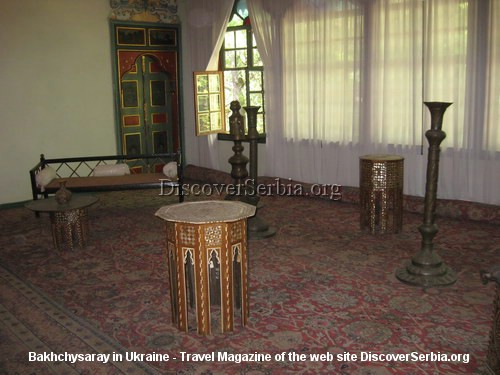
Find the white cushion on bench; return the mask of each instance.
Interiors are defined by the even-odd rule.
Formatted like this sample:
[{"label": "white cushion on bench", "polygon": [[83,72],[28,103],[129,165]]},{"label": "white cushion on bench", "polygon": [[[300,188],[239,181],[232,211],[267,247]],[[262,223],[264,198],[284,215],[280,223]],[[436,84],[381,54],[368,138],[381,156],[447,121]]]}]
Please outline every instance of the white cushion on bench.
[{"label": "white cushion on bench", "polygon": [[175,160],[164,165],[163,170],[164,175],[169,179],[173,181],[177,180],[178,179],[177,172],[177,162],[176,164]]},{"label": "white cushion on bench", "polygon": [[51,166],[46,166],[46,167],[37,173],[35,177],[37,187],[38,185],[43,193],[45,190],[45,186],[47,186],[55,177],[56,179],[56,170],[50,167]]},{"label": "white cushion on bench", "polygon": [[93,176],[97,177],[108,176],[123,176],[130,173],[129,165],[122,163],[119,164],[109,165],[99,165],[94,168],[93,172]]}]

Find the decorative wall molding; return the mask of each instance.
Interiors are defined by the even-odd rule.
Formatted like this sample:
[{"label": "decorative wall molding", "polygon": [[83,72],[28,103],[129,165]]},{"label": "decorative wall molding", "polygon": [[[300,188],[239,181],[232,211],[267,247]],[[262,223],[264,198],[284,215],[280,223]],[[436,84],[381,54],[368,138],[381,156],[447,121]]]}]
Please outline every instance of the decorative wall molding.
[{"label": "decorative wall molding", "polygon": [[180,23],[180,21],[177,13],[178,9],[177,4],[177,0],[110,0],[111,13],[109,18],[111,19],[123,21],[143,21],[165,23]]}]

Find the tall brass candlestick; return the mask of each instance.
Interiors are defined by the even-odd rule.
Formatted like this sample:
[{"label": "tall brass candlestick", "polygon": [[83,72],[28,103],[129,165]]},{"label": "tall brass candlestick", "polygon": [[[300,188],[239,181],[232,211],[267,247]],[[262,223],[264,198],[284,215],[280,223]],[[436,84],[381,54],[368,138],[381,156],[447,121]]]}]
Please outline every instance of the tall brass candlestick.
[{"label": "tall brass candlestick", "polygon": [[425,134],[429,143],[424,210],[424,218],[423,222],[418,229],[422,237],[421,250],[412,258],[410,263],[404,268],[396,271],[396,277],[401,281],[410,285],[419,286],[426,288],[437,286],[443,286],[450,285],[456,282],[457,278],[455,272],[443,263],[442,259],[434,250],[433,240],[438,231],[438,227],[435,223],[435,213],[439,167],[440,147],[441,142],[445,139],[446,133],[441,130],[444,113],[452,103],[438,102],[424,102],[431,114],[431,128]]},{"label": "tall brass candlestick", "polygon": [[260,108],[259,106],[245,106],[244,108],[247,114],[248,133],[247,137],[250,147],[250,183],[253,184],[253,189],[247,189],[247,202],[257,207],[255,216],[248,219],[248,231],[250,239],[261,239],[270,237],[276,234],[276,229],[268,225],[261,217],[258,210],[263,207],[261,202],[260,204],[260,197],[256,190],[258,187],[258,140],[259,134],[257,130],[257,115]]}]

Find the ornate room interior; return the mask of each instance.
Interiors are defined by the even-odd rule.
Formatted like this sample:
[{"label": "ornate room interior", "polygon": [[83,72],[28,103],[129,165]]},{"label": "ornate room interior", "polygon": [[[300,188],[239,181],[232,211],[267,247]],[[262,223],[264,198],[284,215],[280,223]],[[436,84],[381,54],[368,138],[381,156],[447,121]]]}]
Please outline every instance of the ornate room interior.
[{"label": "ornate room interior", "polygon": [[[0,44],[2,135],[0,222],[3,229],[0,238],[0,373],[121,373],[134,374],[187,373],[494,374],[500,372],[500,230],[500,0],[235,0],[52,0],[48,2],[25,0],[0,4]],[[90,359],[44,358],[29,353],[87,353]],[[271,355],[269,361],[238,360],[239,354]],[[109,353],[107,364],[94,358]]]}]

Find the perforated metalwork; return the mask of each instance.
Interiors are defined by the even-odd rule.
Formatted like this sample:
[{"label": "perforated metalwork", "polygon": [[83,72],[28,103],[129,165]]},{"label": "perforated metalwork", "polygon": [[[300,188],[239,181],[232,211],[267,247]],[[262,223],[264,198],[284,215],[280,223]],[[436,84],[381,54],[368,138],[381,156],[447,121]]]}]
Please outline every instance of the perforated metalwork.
[{"label": "perforated metalwork", "polygon": [[368,230],[372,233],[396,233],[402,230],[403,190],[404,166],[404,158],[399,156],[389,155],[368,155],[360,157],[360,226],[362,230]]},{"label": "perforated metalwork", "polygon": [[82,249],[85,245],[86,239],[88,232],[88,218],[86,209],[76,209],[73,210],[51,213],[51,221],[54,243],[55,248],[60,250],[65,247],[72,250],[75,242]]}]

